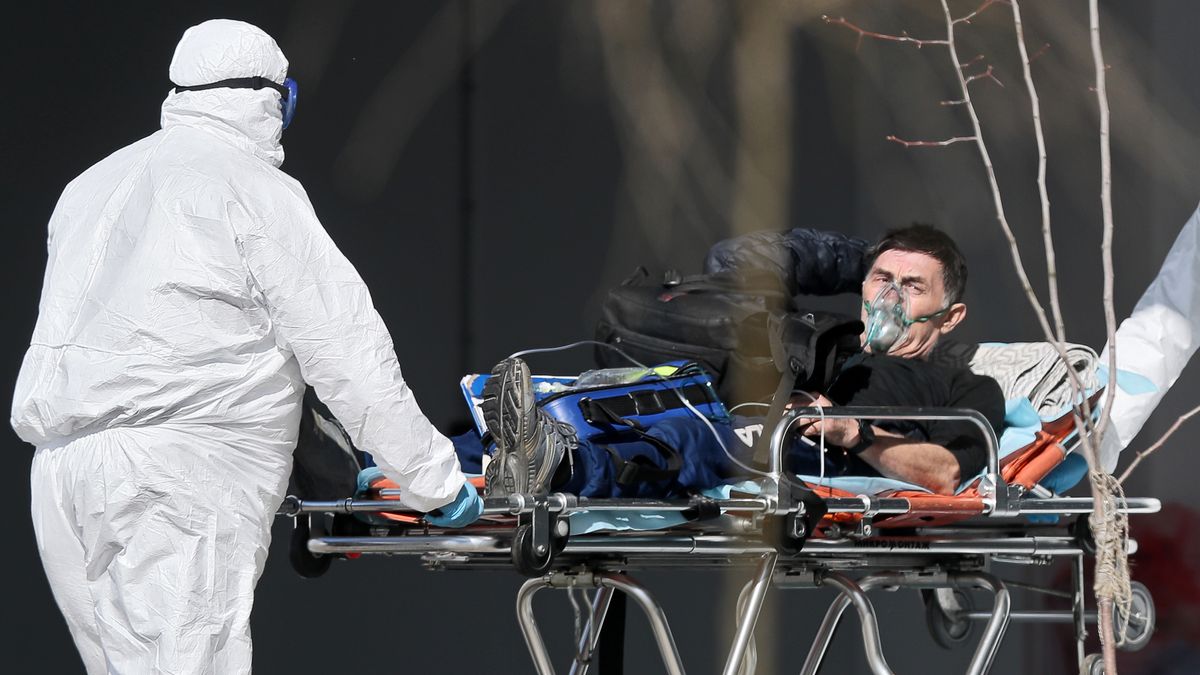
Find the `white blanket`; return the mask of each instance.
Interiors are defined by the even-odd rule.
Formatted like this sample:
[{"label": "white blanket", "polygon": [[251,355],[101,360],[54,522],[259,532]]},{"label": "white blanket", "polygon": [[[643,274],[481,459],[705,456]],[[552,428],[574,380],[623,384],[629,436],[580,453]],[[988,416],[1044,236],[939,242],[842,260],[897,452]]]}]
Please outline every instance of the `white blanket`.
[{"label": "white blanket", "polygon": [[[948,342],[939,346],[931,357],[932,362],[959,367],[967,367],[976,374],[991,377],[1000,384],[1006,400],[1022,397],[1028,398],[1041,416],[1056,416],[1072,402],[1070,380],[1066,364],[1060,358],[1054,346],[1047,342],[1025,343],[987,343],[976,345]],[[1067,350],[1070,366],[1077,374],[1084,388],[1090,391],[1096,387],[1098,359],[1096,352],[1087,346],[1068,343]]]}]

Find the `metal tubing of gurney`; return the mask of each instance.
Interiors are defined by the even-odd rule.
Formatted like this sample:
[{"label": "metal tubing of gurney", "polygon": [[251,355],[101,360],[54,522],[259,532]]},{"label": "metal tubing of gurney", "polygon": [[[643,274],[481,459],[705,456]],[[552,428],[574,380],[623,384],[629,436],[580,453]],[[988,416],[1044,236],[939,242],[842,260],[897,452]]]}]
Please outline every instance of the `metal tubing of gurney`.
[{"label": "metal tubing of gurney", "polygon": [[[684,675],[681,658],[662,608],[642,585],[625,575],[598,573],[592,577],[594,585],[622,592],[638,604],[647,618],[669,675]],[[534,662],[538,675],[554,675],[554,669],[533,613],[532,602],[533,596],[542,589],[552,587],[552,576],[527,580],[517,593],[517,612],[519,624]]]},{"label": "metal tubing of gurney", "polygon": [[444,552],[470,554],[507,553],[511,550],[508,543],[494,536],[472,535],[417,535],[398,537],[320,537],[309,539],[308,548],[312,554],[322,555],[352,553],[421,554],[435,552]]},{"label": "metal tubing of gurney", "polygon": [[[421,516],[424,512],[416,511],[396,500],[369,500],[349,498],[329,501],[305,500],[289,495],[278,510],[279,515],[291,516],[303,514],[320,513],[350,514],[355,513],[386,512]],[[483,516],[514,515],[532,512],[534,501],[532,496],[514,495],[510,497],[484,499]],[[562,511],[568,508],[565,502],[569,499],[566,495],[556,494],[548,497],[551,511]],[[393,490],[381,490],[380,494],[397,493]]]},{"label": "metal tubing of gurney", "polygon": [[[811,647],[802,670],[802,675],[814,675],[818,670],[846,607],[853,603],[858,611],[863,628],[864,646],[874,673],[889,672],[883,655],[873,608],[865,592],[879,586],[925,587],[925,580],[912,580],[899,573],[887,572],[865,577],[856,583],[838,573],[826,572],[820,577],[821,582],[836,586],[841,592],[830,606]],[[1011,603],[1008,591],[999,579],[985,573],[954,573],[942,585],[978,587],[991,591],[995,598],[993,611],[987,614],[988,623],[967,669],[968,675],[983,675],[990,669],[1009,620]]]},{"label": "metal tubing of gurney", "polygon": [[821,625],[802,670],[802,675],[815,675],[846,607],[852,603],[859,615],[866,656],[873,675],[892,675],[892,671],[888,665],[882,651],[876,615],[864,589],[871,587],[873,578],[869,577],[863,580],[864,588],[851,579],[835,572],[828,572],[822,576],[821,581],[838,589],[841,592],[829,609]]},{"label": "metal tubing of gurney", "polygon": [[[572,498],[558,493],[548,496],[551,512],[566,513],[592,509],[598,510],[639,512],[650,511],[680,512],[695,508],[696,504],[689,500],[607,499]],[[344,514],[382,512],[424,515],[393,500],[369,500],[347,499],[319,501],[288,497],[278,511],[283,516],[318,513],[340,513]],[[870,513],[881,515],[906,514],[912,511],[910,499],[891,497],[879,498],[859,497],[832,497],[825,500],[828,513]],[[1089,497],[1055,497],[1051,498],[1024,498],[1010,505],[1015,514],[1055,514],[1062,515],[1087,514],[1093,512],[1093,500]],[[533,511],[533,496],[516,495],[509,498],[490,498],[486,500],[483,515],[515,515]],[[766,512],[769,507],[768,501],[759,497],[710,500],[723,511]],[[1155,498],[1126,498],[1119,505],[1120,512],[1131,514],[1151,514],[1161,511],[1161,501]]]},{"label": "metal tubing of gurney", "polygon": [[995,488],[992,494],[984,497],[985,513],[1010,514],[1008,503],[1008,488],[1000,471],[1000,441],[996,441],[996,433],[981,412],[963,408],[885,407],[846,406],[835,408],[794,408],[786,413],[770,438],[770,455],[768,471],[777,486],[784,480],[784,444],[793,428],[803,419],[825,418],[830,419],[882,419],[905,420],[909,422],[935,422],[939,420],[964,420],[973,424],[982,432],[988,453],[988,472],[984,478],[985,482],[990,482]]},{"label": "metal tubing of gurney", "polygon": [[[1089,514],[1093,512],[1094,506],[1092,497],[1054,497],[1045,499],[1022,499],[1019,503],[1018,509],[1021,514],[1040,513],[1047,513],[1064,515],[1077,514]],[[1153,498],[1125,498],[1118,505],[1118,510],[1123,513],[1134,514],[1147,514],[1156,513],[1161,510],[1161,503],[1159,499]]]},{"label": "metal tubing of gurney", "polygon": [[[551,512],[567,514],[590,509],[610,511],[645,512],[649,511],[680,512],[696,508],[696,503],[688,500],[612,499],[569,498],[565,495],[555,494],[548,497]],[[415,511],[394,500],[359,500],[350,498],[338,500],[316,501],[289,497],[280,508],[279,514],[286,516],[317,513],[343,514],[388,512],[420,516],[423,512]],[[827,501],[829,513],[862,513],[869,510],[878,514],[901,514],[910,512],[909,500],[902,498],[863,499],[859,498],[832,498]],[[515,496],[509,498],[486,498],[482,516],[516,515],[533,511],[533,497]],[[767,500],[759,498],[710,500],[723,511],[765,512],[769,508]],[[568,500],[577,502],[568,506]],[[874,508],[867,506],[872,503],[876,504]]]},{"label": "metal tubing of gurney", "polygon": [[[278,514],[288,516],[317,513],[349,514],[358,513],[384,512],[417,515],[425,515],[421,511],[416,511],[395,500],[366,500],[350,498],[324,501],[305,500],[289,496],[280,507]],[[532,501],[527,508],[512,506],[510,500],[490,498],[485,500],[482,515],[505,515],[532,511]]]},{"label": "metal tubing of gurney", "polygon": [[[578,510],[631,511],[668,511],[673,512],[684,511],[695,508],[696,504],[686,500],[612,499],[601,499],[579,498]],[[724,511],[764,511],[767,506],[766,500],[755,498],[744,498],[740,499],[731,499],[711,500]]]},{"label": "metal tubing of gurney", "polygon": [[[811,539],[806,542],[800,556],[819,555],[847,555],[860,556],[906,554],[997,554],[1020,555],[1077,555],[1080,551],[1079,543],[1073,537],[1019,537],[991,540],[924,539],[919,537],[877,537],[864,540],[837,540]],[[564,554],[612,553],[742,555],[768,552],[775,549],[756,539],[723,535],[663,536],[640,536],[601,537],[587,536],[576,537],[567,542]]]},{"label": "metal tubing of gurney", "polygon": [[[1010,612],[1010,621],[1025,623],[1073,623],[1075,619],[1073,611],[1065,610],[1027,610]],[[981,621],[990,620],[992,613],[980,611],[958,613],[958,617],[974,621]],[[1084,620],[1088,623],[1097,623],[1097,613],[1093,611],[1084,612]]]},{"label": "metal tubing of gurney", "polygon": [[[760,511],[766,508],[766,500],[761,498],[736,498],[717,500],[626,498],[598,498],[578,497],[561,493],[555,493],[545,496],[550,512],[568,512],[593,509],[611,511],[685,511],[696,507],[699,501],[716,502],[725,510],[741,510]],[[509,513],[514,515],[531,511],[535,502],[533,495],[515,495],[504,498],[490,498],[485,501],[485,514],[493,515]],[[398,490],[384,489],[379,491],[379,495],[399,497],[402,493]]]},{"label": "metal tubing of gurney", "polygon": [[[947,538],[897,537],[877,537],[865,540],[837,540],[811,539],[806,542],[800,557],[834,556],[867,557],[882,555],[1026,555],[1049,556],[1080,555],[1081,549],[1074,537],[1014,537],[998,539],[963,540]],[[564,550],[565,555],[617,554],[628,555],[674,555],[747,556],[774,552],[773,548],[757,538],[726,535],[645,534],[641,535],[581,535],[570,538]],[[488,535],[408,535],[391,537],[316,537],[309,540],[308,549],[315,554],[366,553],[419,554],[434,552],[490,554],[508,553],[510,546],[507,538]],[[1130,550],[1136,550],[1135,542],[1130,539]]]},{"label": "metal tubing of gurney", "polygon": [[649,622],[667,671],[669,675],[685,675],[679,652],[662,608],[642,586],[625,575],[602,573],[596,575],[597,581],[602,585],[622,592],[639,604]]},{"label": "metal tubing of gurney", "polygon": [[1001,580],[989,574],[984,573],[955,574],[951,577],[968,581],[993,593],[995,599],[992,613],[968,670],[968,675],[986,675],[990,670],[998,651],[999,645],[1010,619],[1011,613],[1011,600],[1007,589]]},{"label": "metal tubing of gurney", "polygon": [[1006,511],[1007,492],[999,468],[999,443],[990,424],[982,414],[975,410],[956,408],[935,409],[920,407],[888,407],[846,406],[829,409],[809,407],[793,409],[786,414],[772,434],[769,472],[776,481],[780,480],[783,471],[782,462],[784,444],[788,435],[801,419],[825,418],[830,419],[858,419],[912,421],[970,421],[982,432],[986,444],[987,456],[986,466],[988,475],[996,485],[996,511]]},{"label": "metal tubing of gurney", "polygon": [[1077,660],[1081,666],[1085,657],[1087,633],[1086,624],[1086,594],[1084,588],[1085,576],[1083,554],[1075,557],[1072,566],[1072,587],[1074,598],[1072,605],[1073,622],[1076,632],[1076,642]]},{"label": "metal tubing of gurney", "polygon": [[743,611],[739,617],[739,623],[731,650],[722,675],[737,675],[742,666],[748,646],[760,614],[765,596],[773,575],[778,554],[772,552],[764,554],[752,582],[752,589]]},{"label": "metal tubing of gurney", "polygon": [[545,578],[527,580],[519,590],[516,598],[518,622],[538,675],[554,675],[554,668],[539,630],[532,610],[532,596],[549,585]]}]

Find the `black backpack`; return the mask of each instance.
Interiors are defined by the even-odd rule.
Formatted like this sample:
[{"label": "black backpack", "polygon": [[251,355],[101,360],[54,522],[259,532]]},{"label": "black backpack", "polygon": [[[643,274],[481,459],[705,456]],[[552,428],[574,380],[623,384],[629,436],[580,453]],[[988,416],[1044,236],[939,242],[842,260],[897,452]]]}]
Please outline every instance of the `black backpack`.
[{"label": "black backpack", "polygon": [[[796,311],[786,290],[770,275],[747,276],[724,273],[683,277],[668,273],[660,284],[649,282],[644,269],[607,294],[596,339],[647,365],[676,360],[696,360],[716,377],[721,398],[728,402],[760,400],[773,394],[781,375],[780,350],[793,362],[789,369],[799,373],[796,387],[821,391],[843,360],[858,350],[862,323],[851,317],[830,312]],[[630,361],[617,350],[598,346],[595,355],[600,367],[630,366]]]}]

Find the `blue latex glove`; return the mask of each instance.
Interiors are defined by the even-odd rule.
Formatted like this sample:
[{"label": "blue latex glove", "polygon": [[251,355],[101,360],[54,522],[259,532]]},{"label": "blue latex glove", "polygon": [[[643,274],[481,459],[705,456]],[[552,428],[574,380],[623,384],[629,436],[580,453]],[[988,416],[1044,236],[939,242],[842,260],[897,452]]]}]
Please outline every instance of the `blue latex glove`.
[{"label": "blue latex glove", "polygon": [[470,482],[466,482],[456,497],[454,501],[427,514],[424,519],[433,526],[449,528],[461,528],[474,522],[481,516],[483,508],[483,500],[478,494],[476,488]]}]

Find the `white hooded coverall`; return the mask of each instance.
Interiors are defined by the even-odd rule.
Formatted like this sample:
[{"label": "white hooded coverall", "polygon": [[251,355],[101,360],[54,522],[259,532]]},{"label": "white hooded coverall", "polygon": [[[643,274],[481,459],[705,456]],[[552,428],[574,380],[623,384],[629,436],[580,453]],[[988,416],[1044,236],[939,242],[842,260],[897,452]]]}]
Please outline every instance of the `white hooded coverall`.
[{"label": "white hooded coverall", "polygon": [[[1120,452],[1131,443],[1163,397],[1179,377],[1200,344],[1200,208],[1185,224],[1169,252],[1160,271],[1140,299],[1130,317],[1122,322],[1115,337],[1118,368],[1144,376],[1155,387],[1153,391],[1133,395],[1119,388],[1114,397],[1111,428],[1101,443],[1101,462],[1110,473],[1116,468]],[[1100,362],[1107,364],[1108,354],[1107,347]]]},{"label": "white hooded coverall", "polygon": [[[326,234],[300,184],[276,168],[282,163],[280,94],[273,89],[218,89],[169,93],[162,107],[160,131],[107,157],[66,186],[49,223],[48,260],[38,321],[16,385],[11,422],[21,438],[37,446],[32,472],[32,517],[47,577],[89,673],[243,673],[251,671],[250,615],[253,591],[267,555],[271,522],[288,482],[305,381],[313,386],[360,448],[370,451],[388,476],[401,485],[409,505],[424,512],[450,503],[465,482],[451,444],[423,415],[401,375],[391,340],[359,275]],[[271,37],[249,23],[219,20],[189,28],[176,48],[169,77],[181,87],[258,75],[282,84],[289,64]]]}]

